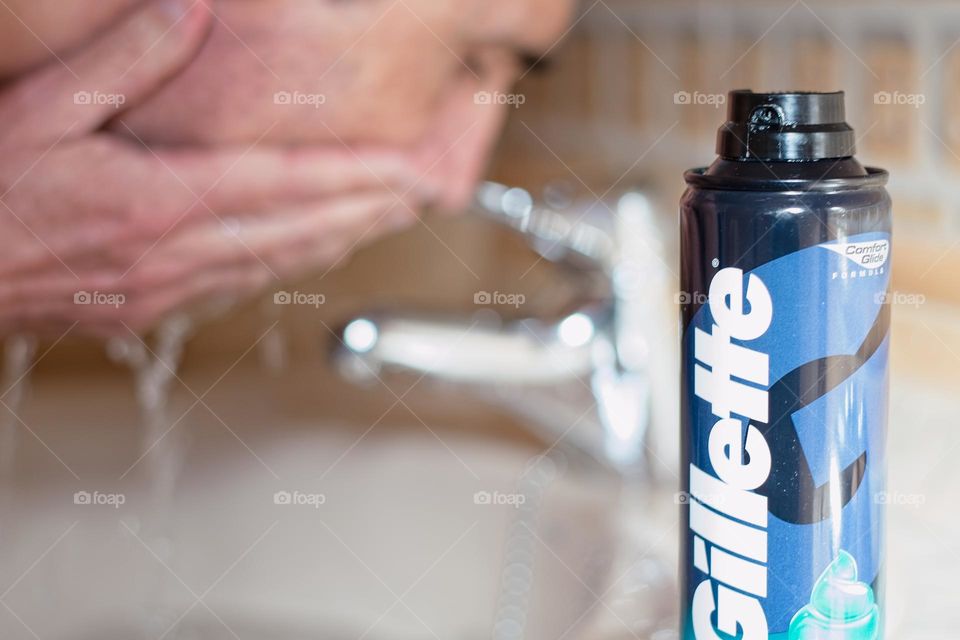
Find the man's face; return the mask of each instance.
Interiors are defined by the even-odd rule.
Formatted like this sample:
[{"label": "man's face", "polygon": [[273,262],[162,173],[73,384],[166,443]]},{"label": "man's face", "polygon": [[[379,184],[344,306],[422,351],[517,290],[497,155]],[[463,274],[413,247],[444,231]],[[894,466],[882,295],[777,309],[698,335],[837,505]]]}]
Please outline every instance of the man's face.
[{"label": "man's face", "polygon": [[359,148],[401,149],[434,187],[440,203],[460,207],[469,196],[502,123],[505,108],[476,98],[478,94],[504,92],[526,70],[523,60],[536,59],[553,48],[569,23],[573,0],[350,0],[257,2],[226,0],[212,5],[219,19],[198,58],[146,103],[125,114],[115,130],[137,136],[148,143],[327,144],[342,149],[346,155]]}]

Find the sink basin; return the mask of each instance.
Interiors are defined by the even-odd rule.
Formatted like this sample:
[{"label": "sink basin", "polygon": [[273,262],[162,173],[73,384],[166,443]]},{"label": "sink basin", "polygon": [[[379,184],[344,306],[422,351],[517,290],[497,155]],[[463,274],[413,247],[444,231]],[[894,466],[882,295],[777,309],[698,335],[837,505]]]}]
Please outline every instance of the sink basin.
[{"label": "sink basin", "polygon": [[[216,385],[230,361],[188,365],[172,386],[164,424],[175,425],[145,453],[130,374],[116,367],[86,373],[82,387],[73,372],[40,368],[26,403],[17,411],[31,431],[23,431],[3,492],[0,630],[5,639],[177,640],[341,638],[578,638],[614,612],[622,633],[655,623],[646,612],[623,605],[641,595],[647,579],[671,580],[676,511],[672,501],[640,497],[630,521],[619,508],[632,490],[610,474],[552,451],[543,459],[544,443],[438,422],[413,392],[382,419],[318,418],[333,397],[377,414],[394,402],[390,393],[343,389],[316,364],[298,364],[271,376],[252,358],[237,365]],[[656,502],[668,516],[653,518],[641,502]],[[659,614],[668,616],[672,596],[661,594]]]}]

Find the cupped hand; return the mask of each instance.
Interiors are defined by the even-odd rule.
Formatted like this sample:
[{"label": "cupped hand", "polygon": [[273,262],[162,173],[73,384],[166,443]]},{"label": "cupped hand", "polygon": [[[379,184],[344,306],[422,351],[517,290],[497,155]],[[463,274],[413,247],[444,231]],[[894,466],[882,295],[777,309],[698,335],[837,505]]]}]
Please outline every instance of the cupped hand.
[{"label": "cupped hand", "polygon": [[132,129],[104,132],[104,124],[144,101],[195,59],[210,30],[211,17],[205,6],[185,0],[150,3],[88,47],[25,76],[0,92],[0,331],[62,332],[74,326],[91,333],[108,334],[147,329],[166,313],[217,297],[245,297],[284,279],[338,263],[352,248],[412,219],[423,198],[407,159],[395,152],[360,145],[278,150],[265,146],[269,129],[256,141],[201,148],[149,146]]}]

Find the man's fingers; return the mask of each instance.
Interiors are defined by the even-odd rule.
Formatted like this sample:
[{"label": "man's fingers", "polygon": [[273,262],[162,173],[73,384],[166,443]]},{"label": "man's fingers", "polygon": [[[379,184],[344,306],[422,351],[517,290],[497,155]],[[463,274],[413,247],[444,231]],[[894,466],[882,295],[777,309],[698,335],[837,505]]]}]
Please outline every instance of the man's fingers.
[{"label": "man's fingers", "polygon": [[423,200],[429,199],[425,185],[419,182],[413,163],[399,153],[376,150],[351,151],[339,146],[325,149],[304,149],[290,150],[253,148],[226,150],[172,150],[156,152],[156,160],[193,194],[210,208],[219,212],[235,212],[268,209],[285,204],[315,200],[330,195],[373,190],[388,192],[398,197],[406,195]]},{"label": "man's fingers", "polygon": [[0,141],[6,144],[48,142],[82,135],[98,128],[122,109],[133,105],[148,95],[179,70],[193,57],[205,38],[211,17],[202,0],[151,0],[122,23],[98,37],[89,45],[61,61],[54,60],[41,69],[25,76],[0,95],[0,119],[9,124]]},{"label": "man's fingers", "polygon": [[[125,311],[129,325],[137,330],[149,329],[156,320],[171,311],[224,300],[241,301],[283,281],[301,278],[316,270],[333,268],[346,262],[345,258],[355,252],[356,247],[367,243],[387,226],[395,227],[401,222],[411,224],[415,215],[407,203],[372,194],[346,198],[336,202],[293,209],[255,219],[239,230],[235,237],[225,237],[218,230],[199,231],[173,244],[175,253],[196,255],[195,246],[207,247],[206,264],[189,277],[164,279],[165,286],[158,282],[148,297]],[[100,331],[110,327],[105,323]]]},{"label": "man's fingers", "polygon": [[[42,326],[65,327],[77,321],[76,333],[110,334],[126,332],[124,324],[136,330],[147,330],[165,314],[223,298],[242,300],[284,280],[303,277],[312,271],[344,264],[348,256],[386,229],[414,222],[413,205],[382,192],[360,194],[245,216],[234,229],[213,221],[174,232],[146,250],[139,261],[125,273],[103,267],[86,272],[79,280],[64,272],[45,279],[35,279],[18,287],[0,286],[0,297],[7,312],[0,315],[0,327]],[[39,287],[44,295],[33,295]]]},{"label": "man's fingers", "polygon": [[[194,228],[165,243],[151,255],[151,260],[163,264],[178,265],[189,264],[192,271],[212,271],[225,268],[252,268],[268,274],[271,280],[300,277],[313,268],[325,267],[343,258],[349,251],[350,245],[374,233],[379,226],[387,224],[396,226],[398,217],[412,223],[415,209],[409,202],[399,202],[389,193],[360,193],[359,194],[291,207],[281,210],[226,220],[227,225],[217,224]],[[182,282],[181,278],[171,277],[172,282]],[[146,283],[148,288],[156,283]]]}]

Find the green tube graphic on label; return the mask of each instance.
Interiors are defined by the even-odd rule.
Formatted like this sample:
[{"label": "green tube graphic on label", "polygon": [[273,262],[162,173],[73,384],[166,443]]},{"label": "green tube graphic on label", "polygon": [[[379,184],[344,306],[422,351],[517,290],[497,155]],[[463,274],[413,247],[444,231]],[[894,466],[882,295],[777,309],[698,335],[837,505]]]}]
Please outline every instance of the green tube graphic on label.
[{"label": "green tube graphic on label", "polygon": [[880,616],[873,591],[869,584],[858,581],[858,571],[856,561],[848,552],[841,550],[835,560],[829,565],[815,584],[811,594],[810,602],[795,615],[789,626],[788,640],[878,640],[880,632]]}]

